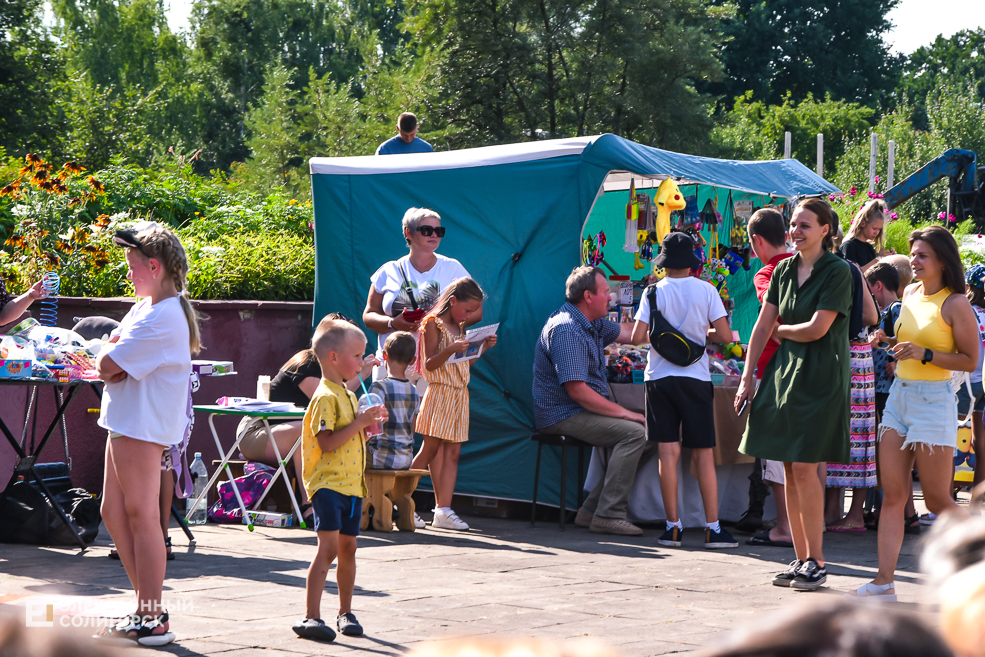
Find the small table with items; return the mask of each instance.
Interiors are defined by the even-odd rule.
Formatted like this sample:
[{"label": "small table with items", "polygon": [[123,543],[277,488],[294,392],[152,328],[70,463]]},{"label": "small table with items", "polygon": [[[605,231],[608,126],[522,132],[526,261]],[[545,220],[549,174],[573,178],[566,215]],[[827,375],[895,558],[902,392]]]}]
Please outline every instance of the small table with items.
[{"label": "small table with items", "polygon": [[[278,477],[282,474],[289,493],[290,499],[301,528],[305,528],[306,524],[300,511],[285,467],[301,444],[300,436],[288,453],[282,458],[272,435],[268,419],[298,420],[304,417],[306,409],[298,407],[288,411],[273,411],[251,410],[229,406],[205,405],[193,407],[195,412],[209,413],[209,425],[221,459],[221,463],[209,480],[202,494],[191,503],[185,519],[187,523],[201,498],[206,496],[215,484],[224,468],[229,481],[234,483],[234,476],[228,464],[238,450],[242,435],[238,435],[228,452],[224,451],[214,424],[214,416],[221,415],[257,418],[261,419],[278,463],[275,473],[263,494],[253,506],[257,509]],[[243,515],[243,521],[252,532],[254,525],[250,514],[246,508],[236,484],[232,483],[232,488]]]},{"label": "small table with items", "polygon": [[[0,378],[0,386],[21,386],[50,387],[57,396],[56,413],[39,442],[35,442],[33,433],[31,439],[31,449],[28,453],[14,436],[0,416],[0,429],[16,453],[18,459],[10,480],[0,496],[0,507],[8,495],[11,487],[21,476],[27,481],[33,478],[41,492],[51,505],[60,519],[72,532],[81,549],[86,549],[85,542],[62,508],[36,468],[37,460],[58,425],[62,423],[65,412],[79,390],[86,385],[91,385],[99,396],[98,381],[76,380],[61,382],[56,379],[32,378],[18,379]],[[28,411],[25,421],[25,426],[30,422],[32,411],[37,418],[37,406],[33,405]]]}]

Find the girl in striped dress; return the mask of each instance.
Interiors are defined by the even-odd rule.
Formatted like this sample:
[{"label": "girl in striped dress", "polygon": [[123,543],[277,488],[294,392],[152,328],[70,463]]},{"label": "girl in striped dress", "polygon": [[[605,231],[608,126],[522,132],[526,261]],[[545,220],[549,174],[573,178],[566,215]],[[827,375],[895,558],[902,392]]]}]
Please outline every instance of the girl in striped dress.
[{"label": "girl in striped dress", "polygon": [[[469,404],[468,385],[472,360],[448,363],[450,357],[468,351],[469,343],[464,334],[464,327],[472,316],[481,309],[485,294],[472,278],[458,278],[447,287],[421,323],[416,367],[428,383],[421,405],[415,428],[423,437],[423,446],[410,467],[417,469],[428,467],[432,480],[436,502],[432,527],[468,531],[468,525],[458,517],[450,507],[455,486],[461,444],[468,440],[469,420]],[[496,343],[496,335],[486,339],[483,352]]]}]

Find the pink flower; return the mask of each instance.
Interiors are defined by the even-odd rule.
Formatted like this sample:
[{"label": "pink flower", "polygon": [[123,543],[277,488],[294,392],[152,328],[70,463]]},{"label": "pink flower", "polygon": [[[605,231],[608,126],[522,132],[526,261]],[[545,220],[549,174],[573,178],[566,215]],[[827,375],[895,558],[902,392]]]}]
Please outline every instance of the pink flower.
[{"label": "pink flower", "polygon": [[879,176],[875,176],[874,178],[874,182],[877,183],[881,182],[880,181],[880,177]]},{"label": "pink flower", "polygon": [[940,212],[938,215],[938,219],[940,220],[944,220],[946,217],[946,216],[945,212]]},{"label": "pink flower", "polygon": [[829,195],[829,202],[833,202],[834,200],[834,195],[832,194],[833,195]]},{"label": "pink flower", "polygon": [[852,186],[849,191],[850,195],[854,197],[857,193],[857,188],[854,186]]},{"label": "pink flower", "polygon": [[898,214],[894,212],[890,213],[890,220],[892,221],[896,221],[898,218]]}]

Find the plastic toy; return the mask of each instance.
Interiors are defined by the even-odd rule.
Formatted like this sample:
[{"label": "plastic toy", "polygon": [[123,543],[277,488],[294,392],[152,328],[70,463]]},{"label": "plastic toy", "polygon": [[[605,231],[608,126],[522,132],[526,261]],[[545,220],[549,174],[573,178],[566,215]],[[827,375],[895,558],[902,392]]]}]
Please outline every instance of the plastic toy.
[{"label": "plastic toy", "polygon": [[607,240],[604,231],[600,231],[595,237],[587,237],[583,240],[582,251],[582,260],[586,265],[597,266],[604,260],[604,253],[601,248],[606,245]]},{"label": "plastic toy", "polygon": [[622,249],[626,252],[638,252],[638,244],[637,235],[639,215],[639,208],[637,195],[635,187],[635,180],[631,178],[631,183],[629,191],[629,201],[626,206],[626,226],[624,244]]},{"label": "plastic toy", "polygon": [[660,184],[654,199],[657,208],[655,225],[657,242],[661,243],[671,230],[671,212],[684,209],[686,205],[685,201],[677,184],[672,179],[667,178]]}]

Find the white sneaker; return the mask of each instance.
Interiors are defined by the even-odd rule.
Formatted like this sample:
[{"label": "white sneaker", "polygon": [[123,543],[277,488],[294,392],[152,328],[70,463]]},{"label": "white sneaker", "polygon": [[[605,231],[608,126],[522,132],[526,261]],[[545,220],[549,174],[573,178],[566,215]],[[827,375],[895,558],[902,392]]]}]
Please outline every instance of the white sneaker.
[{"label": "white sneaker", "polygon": [[427,527],[426,523],[415,511],[414,516],[414,524],[416,529],[423,529]]},{"label": "white sneaker", "polygon": [[455,512],[451,510],[445,511],[441,509],[435,509],[431,527],[438,528],[465,531],[469,530],[469,525],[460,519]]}]

